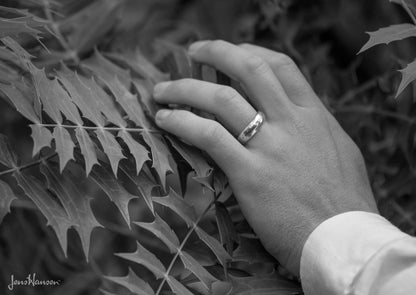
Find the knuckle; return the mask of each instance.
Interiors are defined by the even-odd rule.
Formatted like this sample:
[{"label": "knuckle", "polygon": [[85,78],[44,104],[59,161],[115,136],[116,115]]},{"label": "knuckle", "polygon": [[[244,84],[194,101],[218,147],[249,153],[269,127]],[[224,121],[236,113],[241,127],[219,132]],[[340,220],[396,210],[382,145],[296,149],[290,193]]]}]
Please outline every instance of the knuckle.
[{"label": "knuckle", "polygon": [[274,56],[271,63],[275,66],[277,67],[281,67],[294,66],[295,64],[295,63],[292,58],[285,54],[279,53]]},{"label": "knuckle", "polygon": [[236,90],[230,87],[221,87],[216,91],[215,95],[215,99],[218,104],[223,105],[225,104],[228,105],[232,104],[231,105],[235,103],[237,98],[238,98],[239,94]]},{"label": "knuckle", "polygon": [[253,55],[249,57],[248,57],[245,62],[245,68],[246,68],[248,72],[255,73],[262,73],[267,71],[268,70],[268,66],[266,62],[261,58],[257,56]]}]

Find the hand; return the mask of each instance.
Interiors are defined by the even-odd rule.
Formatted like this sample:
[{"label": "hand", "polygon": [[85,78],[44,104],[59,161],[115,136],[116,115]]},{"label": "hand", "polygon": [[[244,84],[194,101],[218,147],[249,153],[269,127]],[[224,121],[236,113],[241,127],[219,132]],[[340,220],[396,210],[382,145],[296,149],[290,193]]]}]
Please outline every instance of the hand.
[{"label": "hand", "polygon": [[[285,55],[252,45],[236,46],[223,41],[204,41],[192,44],[188,52],[193,60],[214,67],[239,82],[249,97],[250,103],[233,88],[197,80],[186,79],[158,84],[154,91],[154,98],[158,103],[187,105],[214,114],[218,121],[203,118],[185,110],[160,110],[156,115],[156,122],[163,129],[206,151],[223,170],[229,179],[230,184],[245,216],[267,250],[294,274],[299,274],[300,259],[303,246],[309,235],[320,223],[333,216],[348,211],[362,211],[377,212],[362,156],[358,148],[323,105],[292,60]],[[235,138],[253,119],[258,111],[262,111],[267,118],[258,133],[244,146]]]}]

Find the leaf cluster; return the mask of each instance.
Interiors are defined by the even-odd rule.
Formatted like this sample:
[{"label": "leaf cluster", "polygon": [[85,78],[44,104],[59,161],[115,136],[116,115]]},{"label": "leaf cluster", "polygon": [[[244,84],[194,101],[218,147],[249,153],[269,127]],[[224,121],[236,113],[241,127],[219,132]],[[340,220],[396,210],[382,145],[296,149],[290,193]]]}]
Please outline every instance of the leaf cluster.
[{"label": "leaf cluster", "polygon": [[[133,5],[131,1],[87,1],[84,5],[45,0],[41,3],[32,3],[26,7],[0,6],[0,68],[4,74],[0,80],[0,93],[5,102],[21,116],[30,129],[33,142],[32,160],[26,161],[27,155],[20,157],[5,135],[0,135],[0,223],[16,204],[24,204],[41,213],[57,238],[49,234],[50,243],[57,241],[60,247],[54,247],[55,255],[65,262],[71,259],[74,231],[79,238],[81,252],[100,282],[102,294],[159,294],[171,292],[178,294],[246,294],[261,292],[289,294],[300,291],[299,286],[276,272],[277,262],[267,254],[242,217],[225,177],[201,152],[158,129],[153,122],[153,116],[158,107],[150,97],[155,83],[172,78],[187,77],[206,79],[208,71],[191,63],[183,48],[168,41],[160,42],[159,59],[167,72],[163,72],[150,61],[136,44],[123,49],[112,47],[126,31],[122,16]],[[100,227],[129,238],[132,251],[109,253],[103,259],[114,256],[115,264],[105,273],[97,265],[96,245],[101,240],[92,234]],[[99,214],[92,204],[101,202],[111,214]],[[193,184],[192,198],[183,198]],[[193,203],[196,198],[200,200],[200,204]],[[238,212],[234,217],[229,210]],[[117,224],[114,230],[114,218]]]}]

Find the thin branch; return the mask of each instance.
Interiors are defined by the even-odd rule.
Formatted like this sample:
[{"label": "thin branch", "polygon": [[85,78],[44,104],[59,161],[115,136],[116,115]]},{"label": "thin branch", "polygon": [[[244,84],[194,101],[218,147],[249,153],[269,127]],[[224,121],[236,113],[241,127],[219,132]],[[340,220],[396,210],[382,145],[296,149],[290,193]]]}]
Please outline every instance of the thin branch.
[{"label": "thin branch", "polygon": [[351,105],[353,106],[348,106],[344,107],[334,108],[335,113],[354,113],[373,114],[387,117],[400,121],[405,122],[411,125],[415,124],[416,123],[416,119],[411,118],[392,111],[388,111],[384,110],[376,109],[373,107],[365,107],[357,105]]},{"label": "thin branch", "polygon": [[356,88],[348,91],[343,95],[342,95],[338,101],[338,104],[342,105],[352,99],[356,96],[362,93],[372,89],[376,87],[381,79],[388,79],[392,77],[397,73],[395,72],[388,72],[373,78],[363,83]]},{"label": "thin branch", "polygon": [[62,127],[70,129],[75,129],[80,128],[88,130],[98,130],[117,131],[136,132],[142,132],[146,131],[152,133],[164,133],[162,132],[157,130],[140,128],[133,128],[113,127],[103,127],[83,126],[78,125],[52,124],[37,124],[38,126],[47,127]]},{"label": "thin branch", "polygon": [[409,7],[405,0],[401,0],[401,3],[404,8],[412,20],[415,25],[416,25],[416,18],[415,16]]},{"label": "thin branch", "polygon": [[198,225],[214,204],[217,199],[217,196],[206,208],[193,225],[191,229],[190,229],[177,250],[177,251],[171,261],[163,279],[159,286],[157,290],[156,295],[159,295],[165,283],[168,279],[169,274],[173,268],[175,263],[182,251],[185,245],[194,231],[198,228]]},{"label": "thin branch", "polygon": [[406,222],[412,226],[412,228],[416,228],[416,223],[414,219],[413,218],[414,214],[411,213],[413,212],[407,212],[399,205],[396,202],[392,201],[390,203],[393,208],[396,212],[402,218],[401,222],[403,225],[403,221]]},{"label": "thin branch", "polygon": [[21,166],[14,167],[10,169],[0,172],[0,176],[6,175],[7,174],[14,173],[14,172],[30,168],[34,166],[36,166],[52,158],[58,154],[56,153],[49,155],[41,158],[37,160],[26,164]]}]

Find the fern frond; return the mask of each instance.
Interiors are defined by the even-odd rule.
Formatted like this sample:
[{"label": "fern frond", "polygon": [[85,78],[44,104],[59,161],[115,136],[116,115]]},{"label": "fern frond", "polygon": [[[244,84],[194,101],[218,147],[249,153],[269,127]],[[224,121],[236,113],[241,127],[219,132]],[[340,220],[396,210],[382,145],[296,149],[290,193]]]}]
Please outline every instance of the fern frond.
[{"label": "fern frond", "polygon": [[[30,74],[37,93],[38,98],[43,110],[55,124],[43,124],[42,119],[34,110],[34,106],[15,92],[10,91],[12,87],[2,86],[2,90],[16,106],[17,110],[22,110],[22,114],[35,123],[32,127],[32,135],[35,143],[34,154],[38,153],[42,148],[50,146],[50,134],[54,140],[57,151],[60,157],[60,170],[64,169],[69,160],[73,159],[73,151],[76,146],[72,136],[67,129],[75,129],[75,134],[86,163],[87,176],[94,165],[99,163],[96,156],[96,146],[91,134],[82,129],[93,130],[104,153],[108,156],[114,174],[116,175],[120,160],[125,158],[116,137],[123,139],[128,146],[136,161],[137,174],[139,173],[144,163],[149,160],[148,153],[144,147],[136,142],[129,132],[141,132],[145,141],[154,147],[154,163],[161,163],[160,174],[163,184],[166,172],[171,170],[169,165],[168,156],[161,153],[168,152],[161,138],[157,136],[146,121],[145,116],[136,97],[128,91],[126,87],[120,84],[118,79],[112,81],[112,90],[116,89],[115,95],[124,95],[118,101],[123,105],[128,115],[134,114],[134,122],[140,124],[138,128],[130,128],[112,99],[94,80],[83,77],[65,67],[57,73],[57,78],[52,80],[48,79],[44,71],[36,68],[30,60],[30,55],[16,42],[10,39],[7,43],[12,52],[20,58],[20,62],[24,65]],[[97,126],[85,126],[80,114]],[[49,131],[43,127],[53,127],[53,134]],[[118,127],[108,127],[106,122],[114,124]],[[118,135],[114,135],[108,131],[118,131]]]},{"label": "fern frond", "polygon": [[152,123],[147,119],[142,107],[136,95],[132,94],[118,77],[123,75],[122,69],[120,69],[109,61],[105,61],[104,57],[100,56],[95,59],[95,61],[99,60],[101,64],[90,62],[89,66],[93,71],[97,78],[101,80],[109,89],[113,94],[116,100],[126,113],[129,119],[137,125],[143,127],[143,139],[150,148],[152,156],[153,166],[156,170],[161,180],[162,187],[165,187],[166,181],[166,174],[173,171],[169,161],[171,154],[165,143],[163,138],[151,132],[152,127]]},{"label": "fern frond", "polygon": [[[112,48],[102,39],[111,40],[111,32],[118,30],[119,11],[130,1],[92,1],[87,4],[69,4],[72,9],[58,8],[64,17],[52,15],[48,0],[32,5],[44,13],[48,20],[40,20],[19,9],[7,20],[13,27],[0,28],[0,68],[4,74],[0,79],[0,90],[2,97],[30,122],[34,161],[22,165],[4,137],[0,135],[0,165],[7,168],[0,172],[0,223],[16,198],[28,197],[44,216],[57,237],[58,243],[66,256],[68,247],[68,230],[73,228],[80,238],[82,251],[88,261],[94,228],[102,226],[98,220],[106,220],[90,204],[95,194],[105,196],[101,201],[114,204],[111,208],[117,215],[119,224],[106,224],[108,229],[135,239],[136,252],[115,254],[126,261],[117,268],[124,269],[125,277],[103,276],[108,281],[121,286],[134,293],[149,295],[167,293],[184,294],[217,294],[218,286],[226,285],[230,295],[246,291],[240,281],[229,275],[227,268],[231,265],[243,273],[252,273],[250,291],[263,290],[256,278],[257,273],[249,264],[250,260],[268,269],[275,264],[256,239],[248,240],[240,236],[250,231],[245,227],[237,232],[234,227],[241,221],[229,215],[229,202],[234,209],[235,201],[225,175],[213,169],[207,158],[202,152],[159,130],[153,122],[153,116],[159,107],[152,98],[153,84],[166,80],[186,77],[203,78],[198,67],[193,64],[182,47],[165,42],[160,45],[174,69],[169,69],[169,74],[161,72],[138,48],[104,53],[95,48]],[[45,46],[31,47],[15,38],[16,33],[36,37],[43,33],[45,23],[50,30],[42,35]],[[180,187],[192,196],[205,198],[203,211],[198,210],[174,190]],[[276,274],[267,278],[266,291],[285,285]],[[125,265],[128,261],[142,266],[134,270]],[[154,274],[144,276],[137,270],[142,267]],[[150,233],[142,236],[134,232],[137,227]],[[179,170],[181,174],[168,177],[169,173]],[[101,271],[94,266],[97,275],[102,276]],[[215,205],[217,219],[212,213]],[[186,178],[191,170],[193,178]],[[287,288],[288,294],[295,289]],[[53,152],[44,156],[45,151]],[[103,290],[103,294],[113,294]]]}]

